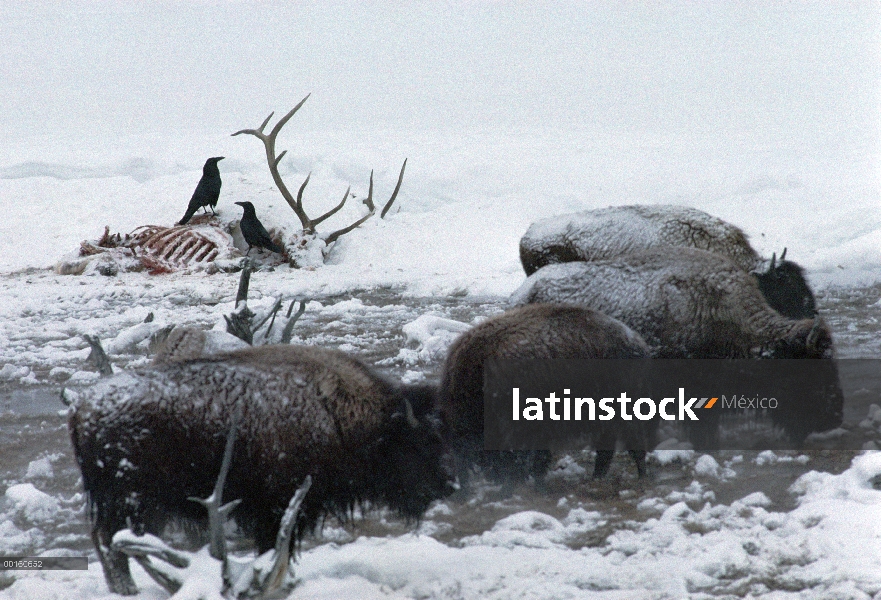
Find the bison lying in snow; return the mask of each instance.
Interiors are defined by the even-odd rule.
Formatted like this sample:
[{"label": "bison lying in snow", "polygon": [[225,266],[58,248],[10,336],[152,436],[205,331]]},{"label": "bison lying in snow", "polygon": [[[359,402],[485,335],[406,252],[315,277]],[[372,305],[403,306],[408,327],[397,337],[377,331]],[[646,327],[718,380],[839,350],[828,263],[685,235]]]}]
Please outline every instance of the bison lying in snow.
[{"label": "bison lying in snow", "polygon": [[[548,265],[531,275],[511,297],[511,304],[567,302],[589,307],[619,319],[641,335],[652,348],[652,355],[657,358],[740,358],[763,357],[800,359],[833,358],[832,334],[820,318],[788,319],[771,308],[762,295],[755,280],[725,256],[701,250],[681,248],[675,254],[662,247],[605,260]],[[834,367],[830,362],[828,385],[794,411],[775,411],[773,417],[798,444],[810,432],[835,428],[841,423],[843,400]],[[711,448],[711,440],[702,446]]]},{"label": "bison lying in snow", "polygon": [[533,224],[520,241],[520,256],[525,272],[530,275],[545,265],[565,262],[602,260],[661,246],[690,247],[725,255],[741,268],[757,277],[761,290],[771,307],[789,318],[806,318],[815,315],[815,300],[801,268],[790,261],[785,261],[785,249],[778,262],[774,257],[770,262],[761,258],[751,246],[742,230],[704,212],[688,207],[668,205],[634,205],[591,210],[544,219]]},{"label": "bison lying in snow", "polygon": [[444,451],[437,421],[428,414],[434,403],[434,390],[395,386],[376,375],[360,362],[341,353],[312,347],[264,346],[201,358],[164,364],[129,375],[121,375],[100,384],[75,404],[69,423],[75,455],[80,466],[94,521],[92,536],[112,592],[136,594],[126,557],[110,548],[113,533],[127,527],[159,535],[169,520],[204,522],[204,509],[187,497],[207,497],[214,487],[234,410],[241,410],[234,455],[223,494],[225,501],[243,500],[232,516],[245,531],[253,535],[260,553],[273,547],[280,520],[289,501],[306,476],[311,474],[314,482],[302,506],[292,544],[329,514],[345,518],[358,503],[367,502],[388,506],[407,518],[419,518],[432,501],[450,492],[449,474],[442,463]]},{"label": "bison lying in snow", "polygon": [[[549,465],[549,452],[483,452],[484,415],[483,394],[485,361],[489,359],[596,359],[645,358],[649,356],[649,348],[639,335],[622,323],[597,311],[575,306],[552,304],[537,304],[514,309],[485,321],[460,336],[452,345],[443,368],[439,395],[439,411],[453,440],[458,456],[460,478],[465,482],[468,465],[476,463],[488,468],[490,476],[508,481],[524,479],[531,474],[538,480],[544,475]],[[635,461],[640,475],[645,474],[645,457],[651,432],[644,430],[641,421],[626,430],[616,431],[607,425],[607,431],[597,431],[595,437],[597,452],[594,474],[598,478],[607,472],[613,455],[615,438],[619,435],[624,437],[627,448]]]},{"label": "bison lying in snow", "polygon": [[784,317],[770,307],[761,293],[755,280],[725,256],[701,250],[682,248],[673,253],[662,247],[605,260],[548,265],[530,276],[512,296],[510,302],[515,305],[548,302],[566,302],[593,308],[620,320],[640,334],[653,349],[653,355],[658,358],[746,358],[763,354],[779,358],[831,358],[832,345],[830,332],[818,317],[798,320]]}]

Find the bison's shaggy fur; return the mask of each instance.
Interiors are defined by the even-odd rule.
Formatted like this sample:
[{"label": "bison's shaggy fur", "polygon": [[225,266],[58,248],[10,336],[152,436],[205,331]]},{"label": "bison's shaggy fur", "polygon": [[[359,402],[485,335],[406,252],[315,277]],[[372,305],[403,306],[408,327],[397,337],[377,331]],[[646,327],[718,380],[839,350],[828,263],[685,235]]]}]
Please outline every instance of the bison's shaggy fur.
[{"label": "bison's shaggy fur", "polygon": [[526,274],[530,275],[542,267],[551,264],[578,261],[594,261],[610,259],[626,254],[664,246],[694,248],[725,255],[742,269],[754,275],[759,281],[760,288],[770,306],[785,316],[792,318],[808,318],[815,314],[815,299],[801,268],[790,261],[765,260],[752,248],[745,233],[735,226],[699,210],[688,207],[672,205],[631,205],[592,210],[558,216],[533,223],[520,241],[520,258]]},{"label": "bison's shaggy fur", "polygon": [[630,205],[591,210],[548,218],[534,223],[520,241],[521,262],[528,276],[545,265],[564,262],[601,260],[660,246],[672,246],[696,248],[726,255],[747,272],[754,270],[764,262],[749,244],[747,237],[741,229],[706,213],[689,207],[670,205]]},{"label": "bison's shaggy fur", "polygon": [[354,507],[366,502],[389,507],[409,519],[418,519],[433,500],[449,492],[449,474],[442,463],[444,451],[436,420],[428,414],[436,400],[432,389],[398,387],[382,379],[358,361],[338,352],[311,347],[263,346],[213,356],[163,364],[129,375],[120,375],[97,386],[74,406],[69,423],[75,454],[81,469],[93,516],[93,537],[112,591],[134,593],[126,558],[109,549],[114,533],[126,527],[159,535],[171,519],[202,523],[205,510],[187,497],[208,497],[214,486],[234,411],[241,410],[233,459],[223,494],[224,501],[243,500],[232,515],[245,532],[252,534],[260,553],[272,548],[284,509],[304,478],[311,474],[314,482],[301,508],[292,544],[330,514],[345,519]]},{"label": "bison's shaggy fur", "polygon": [[[683,247],[675,253],[659,248],[601,261],[548,265],[530,276],[511,298],[511,304],[555,302],[571,302],[598,310],[622,321],[644,337],[656,358],[745,358],[830,359],[834,356],[831,332],[819,317],[807,319],[788,319],[769,306],[759,290],[756,280],[723,255]],[[835,428],[841,423],[843,401],[834,363],[823,364],[828,381],[812,398],[806,398],[801,406],[773,412],[773,419],[799,444],[809,432]],[[707,421],[694,431],[691,439],[705,449],[712,449],[716,434],[715,423]]]},{"label": "bison's shaggy fur", "polygon": [[653,349],[656,358],[745,358],[764,355],[780,358],[829,358],[832,354],[832,339],[828,328],[816,318],[796,320],[784,317],[770,307],[759,290],[756,280],[725,256],[701,250],[682,248],[673,253],[661,247],[600,261],[548,265],[530,276],[511,297],[511,304],[567,302],[599,310],[623,322],[640,334]]},{"label": "bison's shaggy fur", "polygon": [[[461,335],[452,345],[443,368],[439,394],[439,410],[457,449],[460,479],[466,478],[468,465],[475,463],[487,468],[491,477],[504,480],[519,480],[531,475],[537,479],[543,477],[549,465],[550,455],[546,452],[486,452],[482,450],[484,426],[483,402],[484,364],[488,359],[614,359],[645,358],[649,356],[649,348],[639,335],[622,323],[597,311],[576,306],[555,304],[537,304],[516,308],[487,320]],[[644,474],[645,456],[650,436],[640,422],[623,432],[610,427],[605,431],[596,431],[595,440],[598,452],[594,475],[600,477],[607,471],[617,436],[623,435],[640,473]]]}]

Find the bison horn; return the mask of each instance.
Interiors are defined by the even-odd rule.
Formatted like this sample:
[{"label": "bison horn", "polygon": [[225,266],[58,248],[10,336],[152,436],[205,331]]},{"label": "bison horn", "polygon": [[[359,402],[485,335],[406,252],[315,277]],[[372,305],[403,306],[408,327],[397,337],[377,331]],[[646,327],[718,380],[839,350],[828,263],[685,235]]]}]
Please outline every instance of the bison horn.
[{"label": "bison horn", "polygon": [[787,248],[785,247],[781,255],[780,259],[782,262],[785,258],[787,250]]},{"label": "bison horn", "polygon": [[768,274],[773,274],[776,264],[776,253],[773,253],[772,256],[768,270]]}]

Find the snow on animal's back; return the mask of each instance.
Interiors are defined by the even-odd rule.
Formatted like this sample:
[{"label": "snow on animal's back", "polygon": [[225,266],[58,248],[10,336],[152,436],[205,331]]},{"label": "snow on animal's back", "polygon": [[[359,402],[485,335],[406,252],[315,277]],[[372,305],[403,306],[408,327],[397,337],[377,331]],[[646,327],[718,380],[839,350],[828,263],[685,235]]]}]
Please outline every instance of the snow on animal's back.
[{"label": "snow on animal's back", "polygon": [[545,265],[562,262],[601,260],[660,246],[675,246],[695,248],[725,254],[747,272],[762,266],[763,261],[750,245],[745,234],[737,227],[706,213],[690,207],[670,205],[631,205],[605,208],[561,215],[538,221],[531,225],[520,242],[521,262],[528,275]]},{"label": "snow on animal's back", "polygon": [[777,344],[781,340],[807,333],[815,323],[814,319],[793,320],[782,316],[767,304],[754,278],[723,255],[691,248],[679,248],[675,253],[666,248],[655,248],[605,260],[547,265],[533,273],[510,298],[511,305],[553,302],[573,303],[592,308],[620,320],[640,334],[660,357],[679,358],[697,357],[712,358],[745,357],[751,355],[751,348]]},{"label": "snow on animal's back", "polygon": [[215,427],[223,431],[232,406],[241,400],[247,401],[250,412],[269,423],[283,419],[302,428],[303,436],[319,423],[325,423],[328,434],[337,435],[353,429],[376,427],[395,410],[397,404],[387,401],[393,386],[381,378],[371,374],[366,366],[340,352],[314,347],[280,345],[253,347],[235,351],[166,362],[130,373],[123,373],[103,381],[82,393],[71,414],[72,421],[88,421],[87,415],[93,411],[117,419],[132,417],[133,405],[162,407],[173,406],[178,410],[204,414],[205,421],[216,419]]}]

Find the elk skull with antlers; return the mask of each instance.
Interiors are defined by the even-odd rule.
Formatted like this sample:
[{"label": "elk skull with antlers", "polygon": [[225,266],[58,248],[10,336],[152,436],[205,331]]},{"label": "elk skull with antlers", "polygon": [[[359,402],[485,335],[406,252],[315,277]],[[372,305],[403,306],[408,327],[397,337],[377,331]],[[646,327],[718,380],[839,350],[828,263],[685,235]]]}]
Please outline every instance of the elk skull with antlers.
[{"label": "elk skull with antlers", "polygon": [[[244,129],[232,134],[234,136],[245,134],[253,135],[262,141],[265,148],[267,161],[271,175],[279,191],[300,220],[304,234],[320,238],[328,247],[343,235],[355,229],[375,214],[376,210],[373,201],[373,171],[371,171],[368,195],[363,201],[370,212],[352,223],[327,235],[318,236],[315,227],[342,209],[350,195],[351,187],[347,190],[339,204],[325,213],[315,218],[310,218],[304,210],[302,200],[303,192],[311,176],[311,172],[301,185],[295,199],[284,183],[278,169],[279,163],[286,153],[286,150],[277,155],[275,147],[278,133],[310,96],[306,95],[295,107],[279,120],[268,134],[263,132],[274,113],[270,114],[257,129]],[[394,202],[400,189],[407,161],[405,158],[393,193],[380,212],[380,218],[384,218]]]}]

